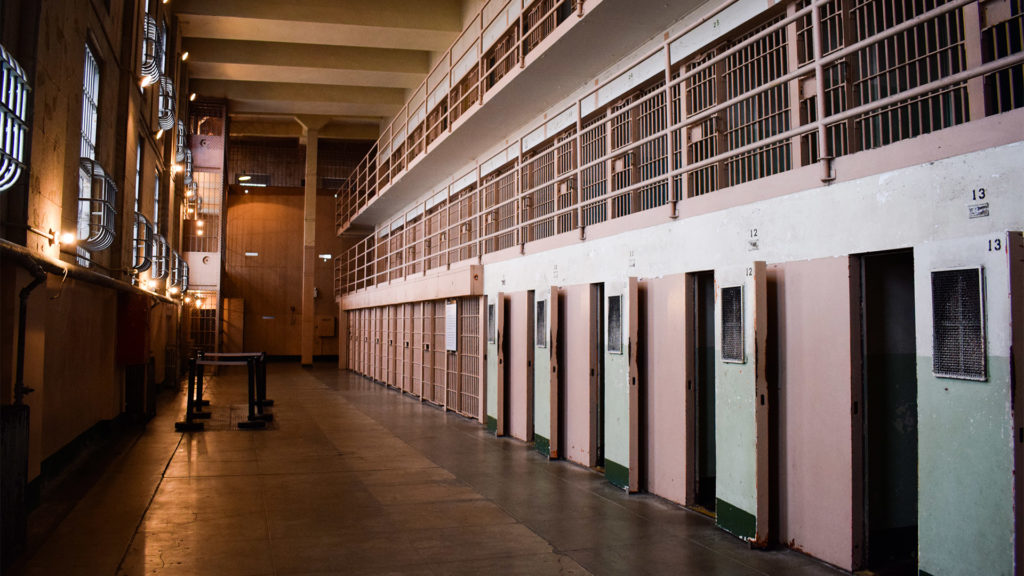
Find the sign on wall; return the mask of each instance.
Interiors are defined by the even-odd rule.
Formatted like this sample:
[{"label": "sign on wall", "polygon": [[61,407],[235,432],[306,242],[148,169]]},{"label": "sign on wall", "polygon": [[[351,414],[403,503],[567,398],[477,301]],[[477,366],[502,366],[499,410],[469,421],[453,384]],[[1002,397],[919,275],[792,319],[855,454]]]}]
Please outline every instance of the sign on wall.
[{"label": "sign on wall", "polygon": [[447,301],[445,311],[445,345],[447,351],[457,351],[457,301]]}]

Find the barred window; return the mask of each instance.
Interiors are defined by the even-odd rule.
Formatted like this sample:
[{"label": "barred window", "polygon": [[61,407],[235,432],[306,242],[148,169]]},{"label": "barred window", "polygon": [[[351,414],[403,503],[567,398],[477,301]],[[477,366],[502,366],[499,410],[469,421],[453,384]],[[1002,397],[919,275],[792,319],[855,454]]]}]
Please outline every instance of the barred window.
[{"label": "barred window", "polygon": [[27,129],[25,121],[29,90],[27,77],[21,65],[0,45],[0,66],[4,90],[0,94],[0,191],[10,188],[18,179],[24,167],[23,162],[24,145]]},{"label": "barred window", "polygon": [[78,243],[77,248],[77,262],[83,266],[90,266],[91,251],[107,249],[115,239],[114,222],[117,188],[113,181],[95,160],[97,141],[98,111],[100,76],[100,66],[90,47],[86,43],[84,53],[84,66],[81,134],[81,159],[80,163],[77,226]]}]

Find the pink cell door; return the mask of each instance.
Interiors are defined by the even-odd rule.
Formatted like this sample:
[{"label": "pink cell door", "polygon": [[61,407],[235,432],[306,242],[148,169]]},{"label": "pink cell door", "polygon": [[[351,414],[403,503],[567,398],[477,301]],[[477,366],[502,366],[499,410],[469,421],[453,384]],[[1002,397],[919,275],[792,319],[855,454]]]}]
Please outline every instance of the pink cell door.
[{"label": "pink cell door", "polygon": [[563,392],[559,411],[563,415],[564,447],[564,457],[573,462],[590,467],[599,465],[603,460],[599,451],[601,446],[600,398],[601,365],[600,360],[600,351],[602,347],[601,330],[603,314],[601,285],[586,284],[564,287],[561,331],[564,341],[563,368]]},{"label": "pink cell door", "polygon": [[525,441],[533,440],[533,374],[534,337],[533,324],[534,294],[532,290],[510,294],[507,305],[510,314],[504,319],[507,333],[507,355],[505,364],[508,376],[507,389],[507,419],[510,436]]},{"label": "pink cell door", "polygon": [[640,408],[640,420],[646,440],[640,448],[642,459],[640,487],[651,493],[679,503],[685,501],[686,473],[686,441],[689,435],[685,433],[686,386],[684,380],[685,348],[686,342],[684,317],[685,303],[685,282],[682,274],[660,278],[642,280],[639,284],[640,345],[642,402]]}]

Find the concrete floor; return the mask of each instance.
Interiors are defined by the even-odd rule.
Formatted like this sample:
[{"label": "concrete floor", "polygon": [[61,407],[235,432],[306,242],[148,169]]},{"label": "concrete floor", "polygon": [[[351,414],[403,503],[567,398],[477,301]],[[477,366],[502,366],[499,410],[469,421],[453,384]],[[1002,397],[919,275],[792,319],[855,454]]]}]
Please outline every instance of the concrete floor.
[{"label": "concrete floor", "polygon": [[563,462],[551,462],[519,441],[495,438],[477,424],[325,364],[309,370],[293,364],[270,364],[268,395],[276,401],[271,429],[241,432],[230,425],[244,414],[244,373],[234,371],[208,381],[214,419],[205,432],[181,435],[172,428],[184,409],[181,393],[165,404],[135,443],[115,459],[95,484],[12,573],[27,575],[242,575],[387,574],[434,575],[481,574],[554,574],[835,575],[844,573],[792,551],[752,551],[743,542],[715,528],[710,519],[650,495],[627,495],[594,472]]}]

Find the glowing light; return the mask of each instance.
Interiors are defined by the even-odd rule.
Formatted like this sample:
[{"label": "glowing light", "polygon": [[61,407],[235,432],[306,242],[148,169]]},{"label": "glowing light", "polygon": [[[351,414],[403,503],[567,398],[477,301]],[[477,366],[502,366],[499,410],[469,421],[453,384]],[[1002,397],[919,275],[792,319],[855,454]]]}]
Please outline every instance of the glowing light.
[{"label": "glowing light", "polygon": [[251,175],[242,175],[238,177],[238,182],[243,182],[251,180]]},{"label": "glowing light", "polygon": [[159,129],[154,138],[158,140],[161,139],[164,133],[164,129]]},{"label": "glowing light", "polygon": [[195,100],[197,96],[198,95],[194,92],[192,92],[189,97],[189,100],[190,102]]},{"label": "glowing light", "polygon": [[59,240],[60,244],[69,245],[74,244],[76,240],[75,234],[70,232],[66,232],[61,234]]},{"label": "glowing light", "polygon": [[172,172],[176,174],[182,171],[183,169],[182,165],[176,164],[172,164],[171,168]]},{"label": "glowing light", "polygon": [[186,296],[184,300],[184,301],[186,304],[190,304],[192,301],[191,297]]},{"label": "glowing light", "polygon": [[169,292],[171,295],[175,295],[179,293],[179,288],[175,287],[171,287],[169,291]]},{"label": "glowing light", "polygon": [[202,236],[204,235],[204,231],[201,229],[197,230],[197,236]]},{"label": "glowing light", "polygon": [[140,87],[144,88],[154,83],[155,79],[151,76],[147,75],[148,76],[143,76],[140,83]]},{"label": "glowing light", "polygon": [[196,225],[200,227],[202,227],[204,224],[204,220],[197,220]]},{"label": "glowing light", "polygon": [[187,61],[189,57],[189,53],[190,52],[186,51],[182,53],[181,58],[182,61]]}]

